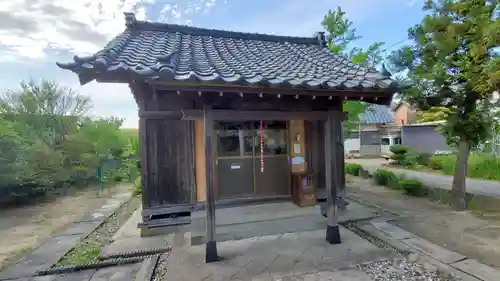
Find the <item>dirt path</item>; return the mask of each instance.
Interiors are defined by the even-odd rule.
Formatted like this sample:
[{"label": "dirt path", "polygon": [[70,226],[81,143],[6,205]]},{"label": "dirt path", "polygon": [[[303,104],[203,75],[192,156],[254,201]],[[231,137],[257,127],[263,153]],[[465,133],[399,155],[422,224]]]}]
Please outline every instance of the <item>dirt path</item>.
[{"label": "dirt path", "polygon": [[348,197],[370,205],[375,205],[385,210],[399,214],[400,218],[391,222],[421,237],[451,250],[476,259],[493,267],[500,268],[500,214],[484,214],[484,217],[479,217],[469,212],[454,212],[447,206],[422,198],[408,197],[397,191],[391,190],[385,187],[375,186],[370,181],[359,178],[352,178],[347,191]]},{"label": "dirt path", "polygon": [[30,251],[48,238],[56,232],[62,229],[68,224],[99,207],[104,203],[106,199],[117,193],[125,191],[131,187],[127,184],[123,184],[111,188],[107,188],[102,193],[94,189],[78,192],[69,196],[60,197],[50,202],[45,202],[34,205],[0,210],[0,269],[20,258],[22,254]]}]

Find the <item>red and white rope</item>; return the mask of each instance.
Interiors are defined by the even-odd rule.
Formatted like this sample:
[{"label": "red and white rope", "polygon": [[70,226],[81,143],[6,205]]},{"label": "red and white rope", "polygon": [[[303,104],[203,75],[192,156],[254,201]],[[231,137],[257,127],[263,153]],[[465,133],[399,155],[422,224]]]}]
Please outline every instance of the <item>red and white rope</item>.
[{"label": "red and white rope", "polygon": [[261,119],[259,128],[260,138],[260,164],[261,172],[264,172],[264,154],[263,137],[263,122]]}]

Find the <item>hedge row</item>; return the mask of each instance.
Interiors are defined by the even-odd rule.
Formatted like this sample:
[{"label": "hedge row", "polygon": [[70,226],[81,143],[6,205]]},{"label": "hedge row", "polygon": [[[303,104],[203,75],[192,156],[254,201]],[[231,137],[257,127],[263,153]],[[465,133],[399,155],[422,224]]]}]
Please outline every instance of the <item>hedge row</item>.
[{"label": "hedge row", "polygon": [[[435,155],[423,153],[419,153],[410,149],[409,147],[401,145],[396,145],[391,147],[392,157],[395,165],[407,167],[424,166],[444,173],[448,175],[452,175],[455,173],[456,159],[456,155]],[[471,154],[468,163],[468,177],[473,178],[492,180],[500,180],[500,157],[488,154]]]},{"label": "hedge row", "polygon": [[[406,195],[417,196],[421,196],[425,195],[426,189],[424,188],[424,184],[421,180],[415,179],[407,178],[403,176],[399,176],[395,174],[390,170],[378,169],[373,175],[373,180],[375,184],[388,187],[392,189],[404,191]],[[362,176],[366,178],[370,176],[368,173],[361,165],[352,163],[345,163],[345,173],[355,176]]]}]

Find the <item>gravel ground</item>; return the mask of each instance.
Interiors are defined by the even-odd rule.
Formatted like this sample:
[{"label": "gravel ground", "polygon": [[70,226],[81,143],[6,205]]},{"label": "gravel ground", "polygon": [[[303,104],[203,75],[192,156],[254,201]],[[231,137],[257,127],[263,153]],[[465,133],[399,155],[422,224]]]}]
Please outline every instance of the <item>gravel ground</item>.
[{"label": "gravel ground", "polygon": [[367,263],[359,265],[359,268],[369,275],[375,281],[402,281],[400,280],[409,281],[460,281],[459,277],[451,276],[442,276],[436,269],[429,265],[427,265],[425,269],[422,265],[410,262],[406,258],[398,257],[391,261],[380,261],[371,263]]},{"label": "gravel ground", "polygon": [[161,255],[158,261],[157,265],[154,270],[153,275],[152,281],[162,281],[166,280],[167,266],[167,261],[169,253],[165,253]]},{"label": "gravel ground", "polygon": [[115,232],[121,227],[140,205],[140,201],[139,197],[132,197],[129,201],[125,203],[101,225],[88,236],[81,241],[56,264],[55,267],[64,265],[79,264],[84,264],[90,262],[97,262],[98,260],[100,248],[101,248],[110,243]]}]

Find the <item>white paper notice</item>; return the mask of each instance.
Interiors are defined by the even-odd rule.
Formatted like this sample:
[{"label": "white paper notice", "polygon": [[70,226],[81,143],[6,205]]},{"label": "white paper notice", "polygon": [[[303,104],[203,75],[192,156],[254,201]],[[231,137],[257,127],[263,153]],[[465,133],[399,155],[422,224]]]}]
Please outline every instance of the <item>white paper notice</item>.
[{"label": "white paper notice", "polygon": [[301,148],[300,143],[294,143],[293,148],[293,152],[296,153],[296,154],[301,153]]},{"label": "white paper notice", "polygon": [[305,163],[305,161],[304,157],[299,156],[296,156],[292,157],[292,165],[296,165]]},{"label": "white paper notice", "polygon": [[240,165],[236,164],[232,164],[231,167],[231,169],[239,169],[242,167]]}]

